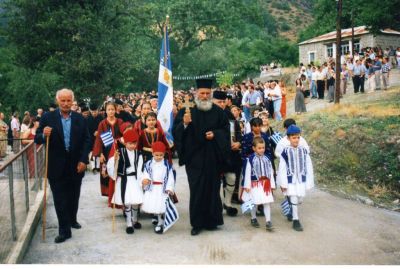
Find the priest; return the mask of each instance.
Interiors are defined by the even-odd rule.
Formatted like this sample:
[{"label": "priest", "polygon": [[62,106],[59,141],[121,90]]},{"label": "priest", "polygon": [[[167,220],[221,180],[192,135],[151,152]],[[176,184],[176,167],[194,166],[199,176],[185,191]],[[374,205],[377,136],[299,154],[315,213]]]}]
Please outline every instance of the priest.
[{"label": "priest", "polygon": [[183,108],[175,118],[173,131],[174,139],[178,152],[180,165],[185,165],[190,191],[190,203],[189,207],[190,215],[190,221],[192,228],[191,235],[196,235],[200,233],[202,229],[215,230],[219,225],[223,225],[223,218],[222,213],[223,209],[220,196],[221,178],[221,174],[228,158],[231,149],[229,120],[223,110],[212,102],[212,80],[206,79],[196,80],[197,88],[195,95],[195,106],[190,108]]}]

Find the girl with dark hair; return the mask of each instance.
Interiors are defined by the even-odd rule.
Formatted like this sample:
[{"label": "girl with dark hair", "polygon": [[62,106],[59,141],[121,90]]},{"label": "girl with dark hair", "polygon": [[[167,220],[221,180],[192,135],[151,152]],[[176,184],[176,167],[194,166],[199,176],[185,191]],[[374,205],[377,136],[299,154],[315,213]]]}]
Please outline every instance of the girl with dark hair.
[{"label": "girl with dark hair", "polygon": [[96,157],[100,157],[100,163],[101,171],[100,176],[101,192],[102,196],[108,196],[108,204],[111,208],[111,201],[114,191],[114,181],[109,179],[109,177],[107,173],[106,166],[108,159],[109,153],[111,149],[112,143],[105,145],[101,137],[101,135],[111,131],[114,141],[122,137],[122,134],[119,127],[123,124],[123,121],[115,116],[116,112],[116,105],[112,102],[107,102],[105,106],[107,117],[99,123],[97,134],[95,140],[92,154]]},{"label": "girl with dark hair", "polygon": [[297,114],[301,114],[302,112],[306,112],[306,109],[304,95],[305,88],[300,78],[297,78],[295,84],[296,84],[296,88],[295,105],[295,111]]}]

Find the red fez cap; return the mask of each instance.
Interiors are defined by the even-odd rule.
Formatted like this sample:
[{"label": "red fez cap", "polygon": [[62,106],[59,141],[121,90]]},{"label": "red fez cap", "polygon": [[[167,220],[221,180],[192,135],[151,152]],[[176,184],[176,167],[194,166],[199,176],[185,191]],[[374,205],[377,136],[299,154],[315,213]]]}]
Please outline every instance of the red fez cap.
[{"label": "red fez cap", "polygon": [[121,134],[123,134],[127,128],[127,127],[131,125],[131,123],[129,122],[125,122],[121,124],[119,129],[120,129]]},{"label": "red fez cap", "polygon": [[161,152],[165,153],[166,149],[166,148],[165,144],[159,141],[156,142],[152,144],[152,149],[153,153],[156,152]]},{"label": "red fez cap", "polygon": [[129,130],[128,130],[123,134],[123,138],[125,143],[129,142],[134,143],[132,142],[137,142],[139,137],[136,131],[131,129]]}]

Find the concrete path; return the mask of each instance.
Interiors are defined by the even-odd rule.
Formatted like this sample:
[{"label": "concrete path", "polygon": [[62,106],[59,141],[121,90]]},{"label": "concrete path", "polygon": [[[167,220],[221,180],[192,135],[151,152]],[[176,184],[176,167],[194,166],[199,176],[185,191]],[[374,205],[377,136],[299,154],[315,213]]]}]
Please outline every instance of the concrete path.
[{"label": "concrete path", "polygon": [[117,211],[116,232],[112,235],[111,209],[107,208],[105,198],[100,196],[99,177],[88,172],[83,182],[79,216],[79,220],[83,227],[81,230],[73,230],[73,237],[62,244],[56,244],[52,241],[57,234],[57,222],[51,197],[49,201],[48,211],[47,242],[41,242],[41,226],[38,227],[29,250],[22,263],[89,264],[400,264],[400,214],[367,206],[356,202],[339,198],[318,190],[311,191],[300,208],[300,217],[304,227],[304,232],[295,232],[288,221],[280,213],[281,194],[277,191],[276,200],[272,207],[272,220],[276,228],[275,232],[269,233],[263,228],[265,224],[263,217],[258,217],[261,227],[257,229],[250,226],[250,215],[241,215],[233,218],[224,215],[225,224],[217,231],[205,231],[194,237],[190,235],[188,204],[188,185],[184,167],[177,167],[177,193],[180,201],[177,205],[181,218],[167,233],[160,235],[154,233],[149,217],[140,219],[143,227],[132,235],[125,234],[125,222],[120,211]]}]

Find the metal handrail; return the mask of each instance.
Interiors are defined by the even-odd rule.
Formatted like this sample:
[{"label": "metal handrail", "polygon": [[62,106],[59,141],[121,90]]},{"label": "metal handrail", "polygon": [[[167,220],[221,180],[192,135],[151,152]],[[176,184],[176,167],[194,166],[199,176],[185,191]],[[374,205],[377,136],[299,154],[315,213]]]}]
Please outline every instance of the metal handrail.
[{"label": "metal handrail", "polygon": [[28,150],[29,146],[31,146],[34,142],[33,140],[22,149],[17,153],[13,155],[10,159],[6,160],[5,163],[1,166],[0,167],[0,173],[4,171],[8,165],[9,166],[11,164],[23,154]]}]

